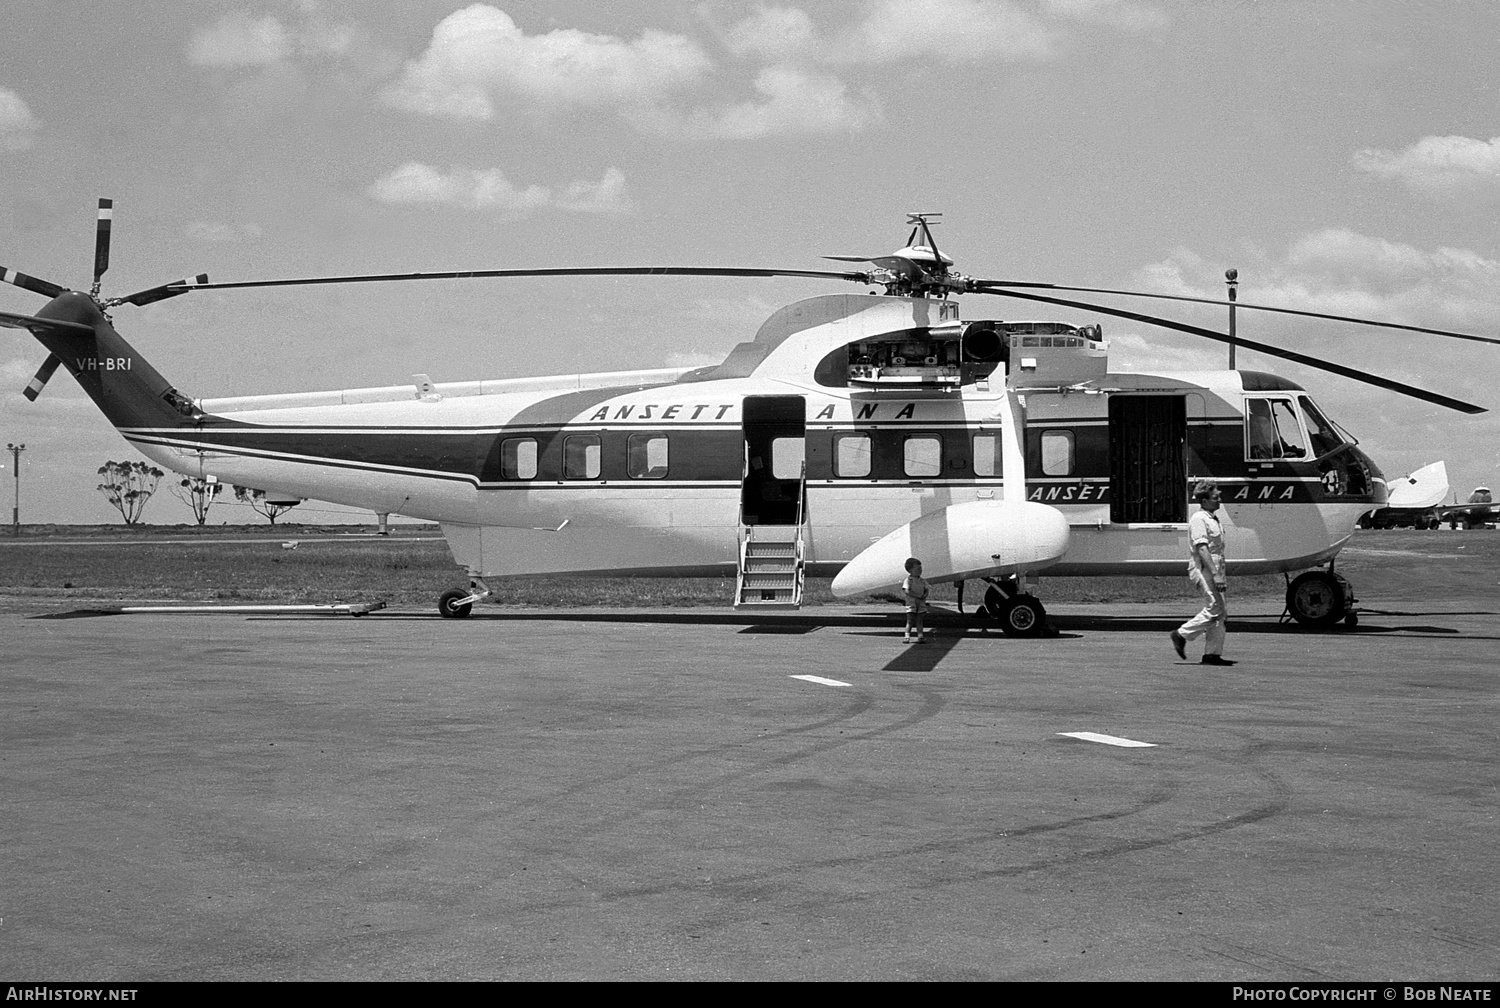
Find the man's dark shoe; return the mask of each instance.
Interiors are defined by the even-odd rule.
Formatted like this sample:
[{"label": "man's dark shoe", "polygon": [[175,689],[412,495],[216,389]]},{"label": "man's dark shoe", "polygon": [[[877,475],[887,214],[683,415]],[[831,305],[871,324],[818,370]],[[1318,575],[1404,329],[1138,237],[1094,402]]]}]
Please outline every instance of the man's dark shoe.
[{"label": "man's dark shoe", "polygon": [[1233,660],[1226,659],[1219,655],[1211,654],[1205,654],[1201,660],[1201,664],[1219,666],[1231,666],[1237,663]]},{"label": "man's dark shoe", "polygon": [[1186,640],[1175,630],[1170,633],[1170,639],[1173,647],[1179,659],[1186,660],[1186,655],[1185,648]]}]

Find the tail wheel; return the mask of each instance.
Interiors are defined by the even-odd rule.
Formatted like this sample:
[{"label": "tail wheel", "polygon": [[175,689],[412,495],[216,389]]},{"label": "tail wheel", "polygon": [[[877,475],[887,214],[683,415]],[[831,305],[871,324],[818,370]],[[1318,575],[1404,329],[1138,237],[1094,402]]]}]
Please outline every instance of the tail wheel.
[{"label": "tail wheel", "polygon": [[1324,628],[1332,626],[1347,615],[1347,584],[1343,578],[1325,571],[1316,570],[1303,573],[1292,581],[1287,590],[1286,603],[1288,610],[1297,622],[1307,627]]},{"label": "tail wheel", "polygon": [[471,593],[464,590],[454,589],[446,592],[441,595],[438,602],[438,611],[443,618],[464,618],[470,615],[472,608],[472,602],[458,604],[460,600],[468,598]]},{"label": "tail wheel", "polygon": [[1045,610],[1040,601],[1034,597],[1027,595],[1019,595],[1003,602],[1004,607],[998,615],[1002,630],[1007,636],[1022,637],[1037,637],[1042,635],[1045,627]]}]

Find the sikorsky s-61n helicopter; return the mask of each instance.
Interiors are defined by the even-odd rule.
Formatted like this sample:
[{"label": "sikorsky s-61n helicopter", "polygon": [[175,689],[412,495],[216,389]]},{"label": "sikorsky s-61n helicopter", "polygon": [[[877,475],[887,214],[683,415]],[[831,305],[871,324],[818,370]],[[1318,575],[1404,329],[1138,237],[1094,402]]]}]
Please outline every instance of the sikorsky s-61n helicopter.
[{"label": "sikorsky s-61n helicopter", "polygon": [[[1467,413],[1484,408],[1341,365],[1168,319],[1056,297],[1062,290],[1226,304],[1201,298],[970,277],[954,271],[932,236],[933,214],[912,214],[906,247],[883,257],[830,256],[861,268],[841,271],[688,267],[502,269],[209,283],[206,274],[107,300],[98,293],[108,262],[111,204],[101,199],[92,290],[88,294],[5,269],[3,280],[51,299],[33,315],[0,313],[0,324],[29,329],[51,353],[25,392],[33,400],[59,365],[69,371],[127,441],[163,467],[267,490],[269,500],[315,499],[438,522],[470,584],[440,598],[441,615],[460,618],[489,593],[487,578],[528,574],[736,577],[736,606],[799,606],[805,575],[829,576],[842,597],[895,585],[909,556],[921,558],[930,582],[986,581],[981,612],[1018,637],[1042,633],[1046,612],[1028,587],[1035,575],[1174,575],[1185,568],[1189,488],[1204,477],[1221,485],[1232,574],[1307,571],[1288,583],[1287,608],[1311,627],[1356,620],[1353,593],[1332,563],[1361,516],[1386,502],[1386,485],[1377,465],[1291,381],[1255,370],[1111,373],[1100,326],[962,316],[956,296],[982,294],[1098,312],[1242,346]],[[201,290],[314,284],[565,275],[667,275],[825,278],[879,289],[813,297],[781,308],[716,366],[432,384],[423,374],[398,387],[195,400],[180,392],[119,335],[107,312]],[[1237,306],[1498,343],[1475,335],[1241,303]]]}]

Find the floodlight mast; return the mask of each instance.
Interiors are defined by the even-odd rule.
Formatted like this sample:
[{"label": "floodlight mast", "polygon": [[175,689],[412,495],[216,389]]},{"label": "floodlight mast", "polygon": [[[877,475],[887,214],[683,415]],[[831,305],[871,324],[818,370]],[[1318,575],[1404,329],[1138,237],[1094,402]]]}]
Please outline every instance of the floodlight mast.
[{"label": "floodlight mast", "polygon": [[20,529],[19,516],[19,495],[20,473],[19,461],[20,453],[26,449],[25,444],[7,443],[7,449],[13,454],[14,482],[13,534],[18,537]]},{"label": "floodlight mast", "polygon": [[1234,341],[1236,333],[1236,307],[1238,280],[1238,273],[1236,268],[1230,268],[1225,271],[1225,278],[1228,291],[1229,310],[1228,329],[1229,344],[1228,357],[1228,370],[1236,370],[1236,345]]}]

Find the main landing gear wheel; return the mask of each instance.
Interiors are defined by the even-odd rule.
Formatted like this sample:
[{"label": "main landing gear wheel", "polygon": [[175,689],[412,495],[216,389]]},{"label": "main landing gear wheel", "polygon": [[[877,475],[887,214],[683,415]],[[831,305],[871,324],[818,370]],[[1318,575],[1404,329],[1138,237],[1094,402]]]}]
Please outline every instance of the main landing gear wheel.
[{"label": "main landing gear wheel", "polygon": [[1338,575],[1323,570],[1313,570],[1301,574],[1289,584],[1286,596],[1287,609],[1296,621],[1305,626],[1315,628],[1328,628],[1343,619],[1349,627],[1358,624],[1357,616],[1347,608],[1352,595],[1347,581]]},{"label": "main landing gear wheel", "polygon": [[1044,632],[1046,616],[1044,608],[1039,600],[1032,596],[1020,595],[1006,601],[1006,606],[999,617],[1002,630],[1007,636],[1024,637],[1040,637]]},{"label": "main landing gear wheel", "polygon": [[1008,597],[993,587],[986,592],[983,610],[985,616],[998,622],[1003,633],[1015,637],[1038,637],[1044,634],[1046,626],[1046,614],[1042,603],[1034,596],[1023,594]]},{"label": "main landing gear wheel", "polygon": [[442,594],[438,601],[438,611],[443,618],[464,618],[470,615],[472,608],[472,602],[465,602],[459,605],[459,600],[470,598],[471,592],[457,589],[452,589]]}]

